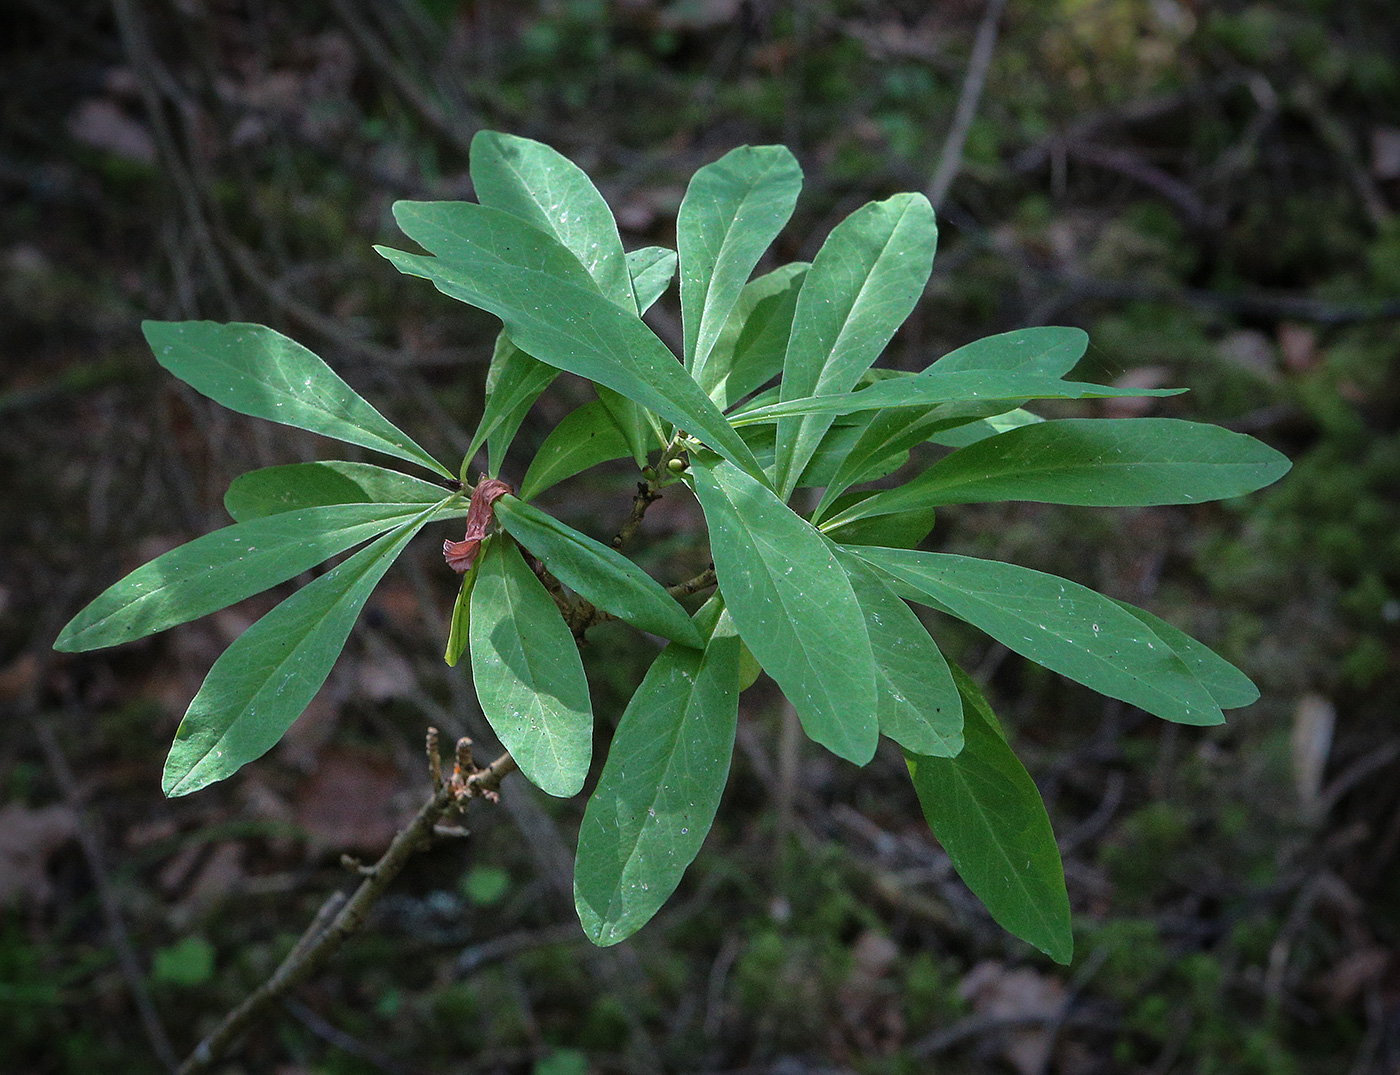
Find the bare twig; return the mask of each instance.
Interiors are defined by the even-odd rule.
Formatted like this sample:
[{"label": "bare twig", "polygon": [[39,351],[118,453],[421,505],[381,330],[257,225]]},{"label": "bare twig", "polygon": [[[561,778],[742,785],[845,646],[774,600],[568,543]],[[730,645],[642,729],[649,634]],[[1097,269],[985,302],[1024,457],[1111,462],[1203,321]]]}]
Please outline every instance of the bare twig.
[{"label": "bare twig", "polygon": [[648,482],[638,482],[637,490],[628,519],[623,524],[612,542],[613,548],[621,548],[632,540],[641,524],[648,508],[655,501],[661,499],[661,495],[654,490]]},{"label": "bare twig", "polygon": [[471,140],[471,132],[461,128],[415,80],[392,54],[384,42],[361,17],[351,0],[332,0],[332,6],[365,58],[386,77],[400,95],[427,125],[448,141],[463,151],[468,151]]},{"label": "bare twig", "polygon": [[40,720],[34,720],[34,727],[47,762],[69,807],[78,815],[77,836],[97,893],[109,940],[116,953],[119,967],[137,1010],[144,1031],[153,1051],[167,1070],[174,1071],[179,1062],[144,983],[144,974],[127,930],[118,899],[107,874],[96,828],[84,815],[84,809],[77,793],[76,778],[51,728]]},{"label": "bare twig", "polygon": [[[496,799],[501,780],[516,768],[514,760],[507,752],[483,769],[453,773],[453,779],[439,787],[406,828],[401,829],[377,863],[363,871],[366,877],[326,926],[321,913],[272,976],[222,1019],[219,1025],[199,1044],[179,1069],[179,1075],[208,1071],[238,1037],[287,992],[319,970],[364,923],[373,906],[415,853],[431,843],[434,827],[448,811],[464,806],[472,798]],[[469,751],[459,747],[458,760],[469,759]]]},{"label": "bare twig", "polygon": [[967,138],[981,98],[997,38],[999,20],[1008,0],[989,0],[979,25],[952,123],[947,135],[937,166],[926,193],[935,210],[940,209],[948,191],[960,171]]}]

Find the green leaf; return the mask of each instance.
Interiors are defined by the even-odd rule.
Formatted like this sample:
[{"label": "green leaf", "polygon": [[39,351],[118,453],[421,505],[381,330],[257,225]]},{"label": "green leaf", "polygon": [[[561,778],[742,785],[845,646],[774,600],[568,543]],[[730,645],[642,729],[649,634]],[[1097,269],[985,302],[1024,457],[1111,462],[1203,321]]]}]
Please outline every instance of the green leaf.
[{"label": "green leaf", "polygon": [[701,453],[693,453],[690,468],[710,532],[712,556],[725,603],[750,649],[795,707],[807,735],[840,756],[861,765],[870,760],[878,743],[874,660],[862,610],[846,573],[822,536],[784,504],[768,489],[735,467]]},{"label": "green leaf", "polygon": [[430,258],[376,247],[401,271],[431,280],[442,292],[500,317],[516,345],[540,360],[610,387],[690,433],[754,475],[762,473],[738,434],[655,334],[637,317],[605,299],[574,256],[543,233],[506,214],[470,203],[398,203],[394,206],[397,220],[408,235],[440,256]]},{"label": "green leaf", "polygon": [[420,502],[400,504],[344,504],[300,509],[229,526],[189,542],[136,569],[100,595],[67,624],[53,645],[63,651],[89,650],[131,641],[221,609],[287,580],[346,549],[403,524],[425,510]]},{"label": "green leaf", "polygon": [[[923,291],[931,271],[937,234],[933,209],[923,194],[905,193],[861,207],[834,228],[814,260],[800,291],[784,365],[781,398],[785,400],[848,393],[877,357],[913,309]],[[784,501],[831,422],[830,416],[808,415],[778,422],[775,486]]]},{"label": "green leaf", "polygon": [[[627,311],[640,309],[634,294],[628,264],[611,210],[585,173],[553,149],[536,141],[483,130],[473,138],[471,167],[474,184],[480,204],[512,213],[550,235],[578,258],[603,294]],[[598,394],[625,435],[640,466],[646,460],[646,424],[635,403],[601,385]],[[493,444],[490,474],[497,475],[505,448],[497,455]],[[529,406],[524,405],[509,432],[512,437]]]},{"label": "green leaf", "polygon": [[1242,495],[1278,480],[1291,465],[1285,456],[1252,437],[1210,425],[1163,418],[1131,419],[1067,419],[1022,426],[955,451],[906,484],[871,497],[845,515],[849,519],[920,507],[1008,500],[1092,506],[1136,506],[1194,503]]},{"label": "green leaf", "polygon": [[928,438],[930,442],[949,447],[960,448],[1014,429],[1044,421],[1041,417],[1021,407],[990,417],[937,432]]},{"label": "green leaf", "polygon": [[212,400],[237,412],[297,427],[416,463],[449,478],[454,476],[352,389],[317,356],[286,336],[260,325],[244,323],[219,324],[207,321],[173,322],[143,321],[142,330],[159,364]]},{"label": "green leaf", "polygon": [[[575,875],[575,904],[585,932],[596,945],[613,945],[640,929],[669,898],[698,852],[712,824],[727,778],[736,734],[740,668],[740,644],[732,621],[723,615],[703,651],[670,644],[658,655],[627,707],[617,727],[599,783],[588,804],[579,833]],[[714,598],[695,618],[700,623],[718,603]]]},{"label": "green leaf", "polygon": [[414,516],[287,598],[240,635],[215,663],[182,719],[165,765],[162,787],[168,797],[185,795],[227,777],[274,746],[321,688],[372,590],[411,539],[433,514],[431,509]]},{"label": "green leaf", "polygon": [[678,260],[676,252],[660,247],[652,246],[629,252],[626,257],[638,310],[644,313],[664,294],[675,274]]},{"label": "green leaf", "polygon": [[606,297],[630,312],[637,309],[625,255],[612,211],[586,174],[572,162],[547,145],[523,137],[483,130],[474,135],[470,150],[470,173],[479,204],[513,214],[549,235],[578,259]]},{"label": "green leaf", "polygon": [[531,406],[558,375],[558,370],[528,355],[513,343],[506,331],[498,334],[486,381],[486,397],[482,417],[463,460],[462,480],[467,481],[466,469],[482,445],[490,441],[488,465],[488,476],[497,476],[507,450]]},{"label": "green leaf", "polygon": [[847,573],[864,614],[876,667],[877,715],[880,732],[915,754],[953,758],[963,748],[962,703],[945,659],[917,616],[882,580],[881,576],[857,557],[838,548],[837,556]]},{"label": "green leaf", "polygon": [[631,560],[509,494],[495,502],[495,516],[501,526],[542,562],[556,577],[598,608],[613,614],[640,629],[689,646],[699,648],[704,643],[682,606]]},{"label": "green leaf", "polygon": [[442,486],[367,463],[340,461],[326,461],[273,466],[245,473],[234,479],[224,497],[225,510],[239,523],[286,512],[332,505],[386,503],[427,506],[441,501],[446,494]]},{"label": "green leaf", "polygon": [[1259,698],[1260,691],[1245,674],[1201,643],[1166,621],[1145,610],[1114,598],[1114,603],[1140,620],[1159,638],[1169,646],[1194,674],[1222,710],[1248,706]]},{"label": "green leaf", "polygon": [[477,577],[470,600],[470,653],[475,688],[485,717],[526,778],[551,796],[574,796],[583,786],[591,756],[592,714],[587,682],[574,638],[547,591],[510,540],[494,540],[478,559]]},{"label": "green leaf", "polygon": [[778,419],[780,430],[785,422],[802,416],[848,414],[894,407],[927,407],[951,403],[1043,399],[1081,399],[1177,395],[1184,389],[1154,389],[1116,388],[1088,383],[1068,382],[1034,374],[976,371],[941,373],[928,371],[919,374],[888,378],[855,392],[794,398],[778,403],[752,407],[734,413],[731,420],[736,427]]},{"label": "green leaf", "polygon": [[600,463],[626,457],[629,453],[629,446],[610,414],[600,401],[592,401],[574,410],[555,426],[537,452],[522,482],[519,498],[528,502],[553,485]]},{"label": "green leaf", "polygon": [[853,547],[850,551],[904,583],[917,594],[976,627],[1023,656],[1106,695],[1126,701],[1167,720],[1190,725],[1215,725],[1225,720],[1214,700],[1173,650],[1144,623],[1102,595],[1066,579],[1006,563],[956,555],[883,548]]},{"label": "green leaf", "polygon": [[744,286],[697,380],[723,410],[781,373],[799,293],[809,264],[795,261],[751,281]]},{"label": "green leaf", "polygon": [[[828,537],[842,545],[864,545],[900,548],[917,548],[930,534],[936,522],[936,509],[914,509],[906,512],[857,520],[822,530]],[[839,497],[832,506],[838,514],[875,493],[861,492]]]},{"label": "green leaf", "polygon": [[472,565],[463,575],[459,592],[455,601],[450,624],[449,635],[444,654],[444,660],[449,667],[455,667],[469,643],[470,601],[482,555],[494,539],[491,535],[483,540],[477,556]]},{"label": "green leaf", "polygon": [[[641,407],[630,399],[601,384],[594,384],[599,400],[612,416],[615,425],[623,434],[631,454],[639,469],[646,466],[651,437],[648,436],[652,428],[648,423],[646,414]],[[656,447],[664,446],[668,438],[661,435],[658,427],[656,431]]]},{"label": "green leaf", "polygon": [[995,720],[979,689],[956,665],[952,670],[963,697],[965,745],[958,757],[945,758],[905,755],[922,809],[936,838],[948,853],[955,870],[1000,925],[1060,963],[1068,965],[1074,951],[1071,918],[1061,859],[1046,809],[1034,783],[996,727]]},{"label": "green leaf", "polygon": [[929,368],[940,372],[997,370],[1037,374],[1049,378],[1059,378],[1067,375],[1084,355],[1089,342],[1087,333],[1075,327],[1041,326],[1016,330],[973,341],[940,358]]},{"label": "green leaf", "polygon": [[760,258],[791,216],[802,182],[801,167],[784,146],[742,146],[694,173],[676,218],[685,365],[698,380],[704,378],[706,364],[740,294]]},{"label": "green leaf", "polygon": [[[489,444],[488,476],[498,476],[506,454],[530,408],[557,376],[558,370],[526,354],[511,342],[503,330],[498,336],[486,382],[486,404],[476,433],[464,460],[463,481],[467,480],[465,468],[484,442]],[[647,422],[637,406],[609,389],[599,386],[599,394],[621,430],[626,421],[627,441],[640,464],[645,462]],[[654,274],[648,286],[654,286],[658,259],[666,272],[674,272],[675,254],[660,248],[646,248],[663,257],[648,256],[637,260],[635,270]],[[634,268],[629,254],[628,267]]]},{"label": "green leaf", "polygon": [[871,480],[893,471],[907,462],[912,447],[942,432],[975,422],[1001,410],[1003,405],[997,403],[948,404],[929,410],[913,408],[884,409],[873,412],[863,432],[831,477],[812,518],[820,521],[831,511],[835,502],[851,485]]}]

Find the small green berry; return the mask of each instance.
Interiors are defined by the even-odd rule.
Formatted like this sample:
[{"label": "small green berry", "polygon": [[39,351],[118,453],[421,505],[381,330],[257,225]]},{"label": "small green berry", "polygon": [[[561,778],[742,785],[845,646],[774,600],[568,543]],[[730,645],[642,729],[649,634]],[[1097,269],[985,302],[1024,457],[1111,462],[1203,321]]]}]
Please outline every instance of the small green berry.
[{"label": "small green berry", "polygon": [[667,461],[667,466],[670,471],[674,473],[679,473],[686,469],[687,465],[685,460],[678,458],[673,458]]}]

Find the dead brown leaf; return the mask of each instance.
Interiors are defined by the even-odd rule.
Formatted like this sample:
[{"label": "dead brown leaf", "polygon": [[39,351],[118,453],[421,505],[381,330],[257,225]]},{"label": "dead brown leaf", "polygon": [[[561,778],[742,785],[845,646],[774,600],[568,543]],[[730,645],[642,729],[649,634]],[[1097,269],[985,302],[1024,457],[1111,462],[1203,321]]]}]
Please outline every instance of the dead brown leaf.
[{"label": "dead brown leaf", "polygon": [[[960,984],[959,993],[971,1002],[976,1014],[996,1020],[1053,1019],[1064,1004],[1065,987],[1059,980],[1045,976],[1030,968],[1009,969],[999,961],[984,961],[974,966]],[[1022,1075],[1034,1075],[1044,1069],[1053,1043],[1053,1034],[1047,1025],[1038,1024],[1002,1032],[1000,1039],[1000,1053]]]},{"label": "dead brown leaf", "polygon": [[333,747],[322,753],[317,771],[300,786],[295,808],[298,823],[305,829],[312,843],[313,852],[333,848],[365,852],[380,852],[392,839],[399,825],[393,797],[399,785],[399,774],[395,766],[381,754],[363,748]]},{"label": "dead brown leaf", "polygon": [[70,807],[58,804],[33,809],[19,803],[10,803],[0,808],[0,907],[26,900],[43,905],[55,895],[46,871],[50,857],[77,834],[80,819]]}]

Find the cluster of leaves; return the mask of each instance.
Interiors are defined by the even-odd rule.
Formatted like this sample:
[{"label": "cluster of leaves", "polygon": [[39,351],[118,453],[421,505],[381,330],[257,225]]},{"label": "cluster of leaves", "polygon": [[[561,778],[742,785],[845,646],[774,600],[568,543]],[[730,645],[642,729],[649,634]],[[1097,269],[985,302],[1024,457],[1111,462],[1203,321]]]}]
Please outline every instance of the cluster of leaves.
[{"label": "cluster of leaves", "polygon": [[[517,495],[494,500],[494,527],[463,579],[446,659],[467,653],[484,715],[529,780],[554,796],[578,794],[590,771],[593,715],[585,673],[567,613],[586,604],[667,640],[624,711],[580,828],[575,904],[589,938],[610,945],[640,928],[672,894],[712,824],[734,745],[739,694],[762,669],[783,689],[811,739],[859,766],[871,761],[882,733],[901,746],[928,822],[964,879],[1005,927],[1063,963],[1073,946],[1062,867],[1044,804],[975,682],[944,656],[906,600],[963,620],[1044,667],[1173,722],[1208,726],[1258,695],[1251,682],[1217,655],[1149,613],[1050,575],[995,561],[918,550],[940,506],[1003,499],[1100,506],[1183,504],[1244,494],[1278,479],[1289,463],[1257,440],[1214,427],[1167,419],[1039,420],[1024,403],[1145,393],[1065,380],[1088,344],[1078,329],[1033,328],[974,342],[913,373],[871,368],[925,289],[937,241],[933,210],[920,194],[900,194],[857,210],[833,230],[814,259],[750,277],[793,210],[802,180],[796,160],[781,146],[739,148],[694,175],[677,218],[677,249],[624,252],[611,211],[582,170],[539,142],[483,131],[471,145],[476,203],[397,203],[396,221],[427,255],[380,248],[391,264],[502,320],[483,417],[457,478],[382,417],[307,349],[260,325],[147,322],[144,330],[160,364],[214,400],[241,412],[314,431],[427,467],[445,486],[365,463],[325,462],[266,468],[237,478],[225,498],[235,524],[164,555],[111,587],[66,626],[56,645],[71,651],[115,644],[187,621],[284,581],[365,540],[371,543],[291,596],[246,631],[215,664],[181,724],[165,767],[165,793],[183,795],[225,777],[272,747],[323,683],[369,593],[410,539],[429,522],[467,515],[467,465],[484,445],[493,479],[527,411],[561,369],[591,380],[599,396],[560,422],[534,457]],[[718,589],[694,615],[624,556],[531,506],[540,491],[602,461],[630,457],[654,487],[685,484],[704,509]],[[678,272],[684,344],[680,361],[641,318]],[[930,441],[955,449],[895,488],[856,488],[903,467],[915,446]]]}]

